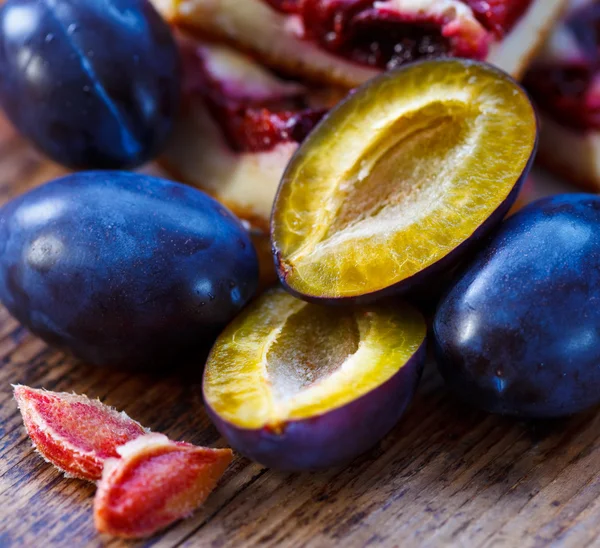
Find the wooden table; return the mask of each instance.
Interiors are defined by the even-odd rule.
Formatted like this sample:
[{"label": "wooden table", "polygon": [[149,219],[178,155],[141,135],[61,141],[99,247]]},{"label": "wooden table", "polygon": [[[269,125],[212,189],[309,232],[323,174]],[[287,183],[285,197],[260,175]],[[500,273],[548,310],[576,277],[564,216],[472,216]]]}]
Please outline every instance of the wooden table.
[{"label": "wooden table", "polygon": [[[487,415],[464,406],[446,391],[432,367],[426,373],[416,399],[404,419],[379,446],[346,468],[311,474],[293,474],[271,471],[238,456],[218,489],[195,516],[170,528],[163,535],[146,542],[145,546],[402,546],[500,546],[524,548],[530,546],[600,546],[600,413],[592,411],[564,421],[523,422]],[[97,536],[91,519],[93,485],[63,477],[31,448],[11,393],[11,384],[19,383],[61,391],[73,391],[102,399],[156,431],[197,444],[224,445],[203,410],[200,387],[200,367],[179,377],[162,378],[91,368],[51,350],[21,327],[0,308],[0,547],[96,546],[125,544]],[[0,120],[0,198],[4,200],[62,172],[58,167],[44,161]]]}]

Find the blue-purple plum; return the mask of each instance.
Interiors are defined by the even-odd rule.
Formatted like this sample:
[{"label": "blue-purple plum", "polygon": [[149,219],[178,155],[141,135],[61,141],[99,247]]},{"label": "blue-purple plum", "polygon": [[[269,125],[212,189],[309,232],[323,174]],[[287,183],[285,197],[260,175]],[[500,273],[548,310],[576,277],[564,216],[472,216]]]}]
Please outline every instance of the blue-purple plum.
[{"label": "blue-purple plum", "polygon": [[50,182],[13,200],[0,209],[0,299],[14,317],[49,343],[68,350],[81,359],[92,364],[125,367],[160,367],[211,343],[220,330],[229,322],[253,295],[257,285],[258,269],[256,254],[248,235],[238,220],[219,203],[198,190],[158,178],[123,172],[96,171],[77,174]]},{"label": "blue-purple plum", "polygon": [[530,205],[505,221],[497,233],[460,276],[440,303],[434,319],[434,337],[439,366],[448,384],[460,397],[478,407],[492,412],[521,417],[557,417],[579,412],[600,402],[600,196],[573,193],[544,199]]},{"label": "blue-purple plum", "polygon": [[122,169],[140,165],[160,152],[171,133],[180,99],[180,66],[178,50],[170,29],[148,0],[6,0],[0,8],[0,104],[8,117],[20,132],[55,161],[75,169]]}]

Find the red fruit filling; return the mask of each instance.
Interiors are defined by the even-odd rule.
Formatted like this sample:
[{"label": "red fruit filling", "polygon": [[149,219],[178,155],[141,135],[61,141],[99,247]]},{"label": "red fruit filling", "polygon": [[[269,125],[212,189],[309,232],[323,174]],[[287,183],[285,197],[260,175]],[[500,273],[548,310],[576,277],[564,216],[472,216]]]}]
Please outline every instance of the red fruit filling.
[{"label": "red fruit filling", "polygon": [[203,48],[185,45],[183,49],[185,72],[184,88],[186,93],[202,97],[214,119],[221,129],[231,148],[238,152],[258,152],[270,150],[278,144],[285,142],[301,143],[328,110],[310,108],[306,91],[300,87],[283,94],[274,91],[272,97],[263,93],[253,97],[251,93],[245,94],[243,89],[233,87],[243,88],[244,82],[231,83],[210,72],[208,66],[206,52]]},{"label": "red fruit filling", "polygon": [[407,22],[398,14],[390,10],[376,9],[372,0],[314,0],[303,3],[302,14],[306,35],[320,42],[324,48],[358,63],[383,69],[390,69],[403,63],[418,59],[432,58],[448,55],[451,49],[449,41],[442,33],[440,27],[441,21],[423,21],[418,25],[411,24],[410,17]]},{"label": "red fruit filling", "polygon": [[[308,134],[325,114],[325,110],[313,110],[309,108],[304,108],[300,111],[288,110],[276,110],[283,105],[272,104],[263,106],[252,106],[240,105],[240,108],[235,107],[231,110],[224,108],[220,117],[222,127],[224,128],[228,138],[238,150],[257,152],[270,149],[282,142],[302,142]],[[234,112],[231,118],[226,118],[230,112]],[[301,108],[298,104],[296,108]]]},{"label": "red fruit filling", "polygon": [[[404,12],[391,0],[265,0],[278,11],[298,16],[304,38],[316,41],[325,49],[358,63],[383,69],[389,69],[409,61],[446,56],[456,56],[483,59],[487,56],[489,44],[493,38],[502,38],[514,25],[530,5],[532,0],[458,0],[453,8],[445,6],[435,0],[431,0],[431,10],[424,9],[420,6]],[[461,5],[471,8],[475,20],[462,18],[456,14]]]},{"label": "red fruit filling", "polygon": [[284,13],[297,14],[299,11],[302,0],[266,0],[269,4],[277,10]]},{"label": "red fruit filling", "polygon": [[573,48],[562,53],[564,59],[558,58],[540,62],[529,71],[524,82],[540,109],[557,122],[567,127],[580,131],[600,128],[600,5],[590,5],[574,12],[562,25],[561,31],[568,34],[572,39]]}]

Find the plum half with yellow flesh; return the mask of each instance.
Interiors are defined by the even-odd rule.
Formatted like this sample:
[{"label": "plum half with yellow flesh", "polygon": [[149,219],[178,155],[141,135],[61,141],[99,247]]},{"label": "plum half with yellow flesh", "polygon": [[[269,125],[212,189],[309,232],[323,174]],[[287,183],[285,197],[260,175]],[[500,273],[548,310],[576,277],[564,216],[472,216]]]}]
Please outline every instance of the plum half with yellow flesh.
[{"label": "plum half with yellow flesh", "polygon": [[310,470],[346,463],[370,448],[382,439],[399,420],[412,398],[424,364],[426,325],[421,314],[408,305],[397,303],[392,307],[373,306],[340,309],[304,302],[277,288],[264,294],[230,324],[216,342],[205,369],[203,387],[205,404],[213,422],[232,447],[244,455],[266,466],[287,470]]},{"label": "plum half with yellow flesh", "polygon": [[272,245],[279,277],[288,290],[306,300],[368,302],[387,294],[408,292],[427,283],[456,264],[463,254],[503,219],[514,202],[532,164],[537,144],[537,124],[534,110],[525,92],[506,74],[486,64],[465,60],[447,59],[412,64],[379,77],[364,85],[333,109],[300,146],[284,174],[274,204],[271,225]]}]

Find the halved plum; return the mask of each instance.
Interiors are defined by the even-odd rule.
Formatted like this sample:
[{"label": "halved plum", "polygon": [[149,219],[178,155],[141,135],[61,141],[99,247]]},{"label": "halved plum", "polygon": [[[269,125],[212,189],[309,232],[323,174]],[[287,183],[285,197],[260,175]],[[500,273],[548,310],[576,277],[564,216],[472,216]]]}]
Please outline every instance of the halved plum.
[{"label": "halved plum", "polygon": [[217,428],[235,450],[266,466],[288,470],[316,469],[346,463],[373,446],[397,423],[411,400],[421,374],[425,355],[426,325],[421,313],[407,305],[398,302],[392,307],[377,306],[341,309],[306,303],[278,288],[264,294],[230,324],[216,342],[205,369],[203,388],[206,407]]},{"label": "halved plum", "polygon": [[525,92],[508,75],[488,65],[466,60],[448,59],[416,63],[385,74],[363,86],[334,108],[301,145],[285,172],[275,200],[271,224],[272,244],[280,280],[294,294],[310,301],[352,300],[367,303],[386,294],[409,292],[427,283],[436,275],[454,265],[462,255],[503,218],[513,204],[532,163],[537,145],[537,125],[535,112]]}]

